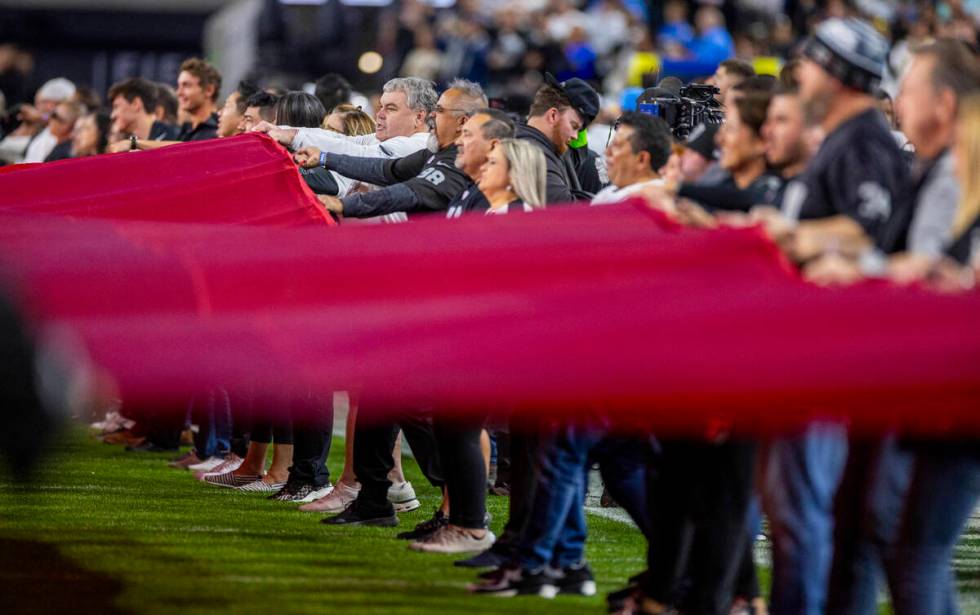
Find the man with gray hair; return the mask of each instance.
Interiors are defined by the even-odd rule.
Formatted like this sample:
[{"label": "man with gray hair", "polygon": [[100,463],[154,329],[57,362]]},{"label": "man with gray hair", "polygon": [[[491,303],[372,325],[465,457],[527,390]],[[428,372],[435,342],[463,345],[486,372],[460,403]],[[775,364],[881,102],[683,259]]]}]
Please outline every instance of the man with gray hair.
[{"label": "man with gray hair", "polygon": [[55,78],[45,83],[37,92],[35,98],[35,107],[31,109],[24,109],[25,121],[33,120],[44,126],[30,142],[25,153],[24,162],[28,163],[44,161],[58,143],[58,139],[51,131],[47,124],[57,105],[67,101],[75,94],[76,88],[72,82],[64,78]]},{"label": "man with gray hair", "polygon": [[429,117],[435,109],[438,96],[433,83],[424,79],[407,77],[393,79],[385,83],[376,116],[376,129],[374,135],[349,136],[327,129],[279,127],[263,122],[256,126],[255,130],[266,133],[283,145],[295,151],[307,148],[315,148],[322,151],[352,156],[394,158],[406,156],[425,148],[429,137]]}]

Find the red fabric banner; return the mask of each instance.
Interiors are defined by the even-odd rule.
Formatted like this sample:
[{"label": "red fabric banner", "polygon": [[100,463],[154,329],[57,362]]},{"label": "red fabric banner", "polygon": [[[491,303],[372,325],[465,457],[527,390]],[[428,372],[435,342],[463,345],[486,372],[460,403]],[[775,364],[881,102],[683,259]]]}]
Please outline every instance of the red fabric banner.
[{"label": "red fabric banner", "polygon": [[518,216],[420,220],[410,224],[366,226],[325,230],[85,221],[13,217],[0,224],[0,261],[8,265],[25,304],[41,329],[73,332],[98,367],[111,376],[126,403],[177,408],[192,394],[218,385],[244,395],[281,396],[283,391],[357,390],[376,411],[424,403],[455,412],[501,410],[569,415],[599,409],[626,423],[645,422],[661,430],[697,430],[718,419],[755,432],[786,429],[814,417],[845,419],[861,429],[900,429],[938,434],[980,433],[980,293],[946,297],[921,289],[870,283],[843,289],[819,289],[802,282],[758,229],[699,230],[679,227],[638,205],[571,207]]},{"label": "red fabric banner", "polygon": [[266,136],[253,133],[236,137],[180,144],[149,151],[112,154],[20,167],[15,172],[0,174],[0,212],[41,214],[83,218],[195,223],[242,224],[288,227],[312,224],[334,224],[299,175],[285,150]]}]

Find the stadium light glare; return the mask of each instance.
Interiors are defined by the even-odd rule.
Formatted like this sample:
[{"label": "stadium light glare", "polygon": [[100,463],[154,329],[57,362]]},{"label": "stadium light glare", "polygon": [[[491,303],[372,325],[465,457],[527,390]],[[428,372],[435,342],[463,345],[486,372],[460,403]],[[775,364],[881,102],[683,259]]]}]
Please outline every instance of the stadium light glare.
[{"label": "stadium light glare", "polygon": [[382,55],[375,51],[368,51],[361,55],[358,61],[358,69],[365,74],[374,74],[381,70],[384,61]]}]

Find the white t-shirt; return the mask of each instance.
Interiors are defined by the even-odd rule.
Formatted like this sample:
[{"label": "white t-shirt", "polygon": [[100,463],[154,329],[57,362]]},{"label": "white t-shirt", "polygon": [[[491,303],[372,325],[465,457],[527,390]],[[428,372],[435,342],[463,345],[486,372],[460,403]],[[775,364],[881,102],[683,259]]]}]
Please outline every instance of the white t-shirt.
[{"label": "white t-shirt", "polygon": [[591,201],[591,205],[600,205],[617,203],[634,196],[638,196],[641,190],[649,186],[663,186],[664,182],[662,178],[655,179],[628,185],[620,189],[614,185],[608,186],[596,194]]},{"label": "white t-shirt", "polygon": [[[304,147],[313,147],[326,152],[360,157],[381,158],[401,158],[426,148],[430,132],[418,132],[408,136],[393,137],[384,141],[379,141],[375,135],[350,136],[329,130],[317,128],[298,128],[292,143],[292,149],[298,150]],[[331,171],[339,189],[338,196],[345,197],[357,183],[359,183]]]}]

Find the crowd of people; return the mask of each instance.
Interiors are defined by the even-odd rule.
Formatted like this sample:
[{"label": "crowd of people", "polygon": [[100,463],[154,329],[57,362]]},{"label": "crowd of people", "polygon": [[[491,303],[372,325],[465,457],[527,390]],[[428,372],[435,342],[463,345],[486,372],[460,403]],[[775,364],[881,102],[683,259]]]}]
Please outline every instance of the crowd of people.
[{"label": "crowd of people", "polygon": [[[38,162],[105,153],[135,152],[248,132],[264,133],[290,150],[300,175],[340,224],[404,222],[418,216],[524,215],[555,206],[603,206],[638,199],[680,223],[703,228],[760,225],[807,280],[823,285],[844,285],[871,278],[926,286],[940,292],[971,292],[980,277],[980,65],[975,47],[941,29],[913,30],[897,45],[841,1],[828,14],[805,13],[812,35],[780,51],[790,55],[778,75],[761,75],[735,55],[719,8],[700,7],[694,28],[686,22],[685,3],[668,2],[661,39],[699,54],[725,122],[700,124],[681,134],[674,120],[641,104],[620,107],[607,129],[595,130],[608,114],[591,73],[573,61],[589,54],[568,49],[585,40],[599,49],[628,35],[606,13],[629,11],[628,4],[606,0],[590,10],[603,12],[601,29],[565,1],[545,24],[486,41],[487,69],[507,72],[516,58],[530,71],[549,66],[528,48],[527,35],[566,33],[566,61],[556,77],[545,70],[525,109],[492,103],[474,70],[440,74],[426,57],[407,57],[423,76],[396,77],[384,84],[373,110],[351,103],[357,96],[338,75],[326,75],[312,93],[263,88],[245,81],[220,102],[221,76],[206,60],[188,59],[182,66],[175,88],[134,77],[111,86],[104,109],[94,95],[62,78],[44,84],[0,144],[0,155],[9,162]],[[443,498],[432,517],[397,535],[416,551],[466,554],[456,565],[481,569],[470,591],[497,596],[594,594],[597,586],[585,555],[587,472],[597,463],[609,498],[627,512],[648,544],[648,567],[607,598],[611,613],[877,613],[878,583],[885,578],[897,614],[953,614],[957,608],[951,561],[956,542],[980,496],[980,442],[924,443],[895,434],[860,438],[838,423],[814,423],[801,432],[756,441],[715,431],[698,440],[621,432],[602,416],[558,426],[515,415],[456,419],[433,408],[410,408],[382,419],[370,412],[371,399],[352,392],[321,398],[258,401],[216,390],[189,401],[186,413],[161,416],[123,407],[99,424],[105,440],[138,451],[177,451],[186,427],[194,425],[191,450],[170,464],[191,471],[204,485],[259,493],[319,514],[328,525],[397,527],[400,514],[421,506],[403,473],[399,434],[403,434],[422,473]],[[761,596],[752,548],[764,514],[772,544],[772,594]],[[332,483],[327,466],[337,404],[347,405],[344,468]],[[487,494],[509,495],[509,515],[499,537],[489,529]],[[279,421],[252,420],[252,406],[261,402],[282,407]],[[419,47],[434,33],[405,17]],[[898,77],[896,96],[881,93],[888,76]],[[961,19],[970,3],[951,1],[953,19]],[[455,29],[475,28],[461,10]],[[514,16],[504,12],[500,29]]]}]

